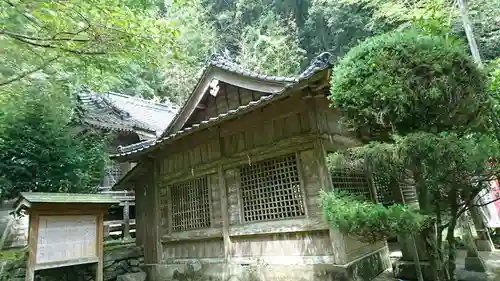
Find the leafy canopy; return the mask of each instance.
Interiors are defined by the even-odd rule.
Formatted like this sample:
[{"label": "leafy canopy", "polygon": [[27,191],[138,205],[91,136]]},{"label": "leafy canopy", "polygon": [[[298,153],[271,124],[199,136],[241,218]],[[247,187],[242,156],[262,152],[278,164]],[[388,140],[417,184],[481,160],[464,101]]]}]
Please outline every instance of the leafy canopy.
[{"label": "leafy canopy", "polygon": [[0,44],[2,65],[0,69],[0,90],[4,93],[15,93],[20,91],[25,84],[30,84],[29,79],[42,77],[49,83],[77,84],[86,83],[95,88],[106,89],[113,79],[103,79],[103,77],[114,78],[131,60],[145,68],[153,67],[162,61],[164,48],[174,48],[177,31],[170,22],[156,17],[154,11],[139,8],[133,1],[103,0],[38,1],[28,0],[8,0],[0,2]]},{"label": "leafy canopy", "polygon": [[75,125],[70,122],[73,118],[73,107],[68,97],[47,92],[46,84],[41,83],[32,87],[29,91],[4,102],[0,116],[0,199],[16,198],[23,191],[58,192],[92,192],[98,185],[103,175],[107,158],[105,137],[89,132],[75,136]]},{"label": "leafy canopy", "polygon": [[265,73],[271,75],[286,76],[295,75],[300,72],[301,63],[304,59],[304,55],[305,51],[300,48],[298,39],[297,30],[293,21],[289,20],[285,20],[270,12],[261,16],[259,20],[253,25],[249,25],[244,29],[238,46],[240,51],[237,60],[243,67],[261,73]]},{"label": "leafy canopy", "polygon": [[[420,213],[426,215],[431,222],[418,231],[423,241],[432,271],[439,280],[453,280],[456,242],[454,233],[460,217],[473,203],[473,199],[498,172],[498,167],[489,163],[500,155],[499,139],[494,137],[498,127],[492,127],[495,115],[490,113],[496,105],[488,89],[489,81],[486,74],[473,63],[468,55],[464,44],[446,36],[432,25],[420,22],[420,33],[411,30],[399,33],[394,32],[369,39],[350,51],[333,70],[330,101],[340,111],[345,122],[365,140],[365,145],[337,153],[329,162],[360,166],[376,176],[382,175],[391,190],[397,190],[403,185],[411,184],[417,191]],[[336,201],[327,208],[323,208],[325,215],[332,217],[340,229],[348,214],[349,216],[343,231],[349,234],[371,231],[380,235],[410,233],[395,219],[394,228],[379,228],[375,219],[385,221],[392,207],[387,209],[380,206],[345,201],[346,207],[342,209],[342,202]],[[409,228],[423,226],[416,221],[407,221]],[[365,213],[365,220],[350,213]],[[443,242],[443,232],[446,228],[447,246]],[[397,202],[404,202],[396,193],[393,199]]]},{"label": "leafy canopy", "polygon": [[334,68],[331,80],[331,105],[341,111],[348,125],[366,138],[388,140],[388,135],[393,132],[404,135],[414,131],[439,132],[450,130],[466,132],[471,128],[483,125],[489,98],[486,88],[487,76],[477,68],[464,50],[463,46],[455,41],[439,36],[423,35],[413,31],[393,32],[370,38],[351,50]]}]

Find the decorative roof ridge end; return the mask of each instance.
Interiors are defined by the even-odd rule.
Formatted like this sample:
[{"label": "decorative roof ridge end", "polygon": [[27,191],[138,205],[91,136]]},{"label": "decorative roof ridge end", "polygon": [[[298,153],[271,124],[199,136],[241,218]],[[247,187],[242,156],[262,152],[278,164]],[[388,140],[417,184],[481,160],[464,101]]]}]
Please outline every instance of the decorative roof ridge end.
[{"label": "decorative roof ridge end", "polygon": [[298,79],[301,80],[309,78],[309,77],[313,75],[316,71],[325,69],[329,67],[333,66],[332,59],[333,55],[331,53],[327,52],[322,52],[322,53],[312,59],[308,67],[299,75]]}]

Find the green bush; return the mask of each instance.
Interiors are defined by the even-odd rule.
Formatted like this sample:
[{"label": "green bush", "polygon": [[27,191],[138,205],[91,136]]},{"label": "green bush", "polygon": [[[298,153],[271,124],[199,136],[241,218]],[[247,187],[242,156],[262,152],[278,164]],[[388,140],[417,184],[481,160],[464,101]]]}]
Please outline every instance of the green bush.
[{"label": "green bush", "polygon": [[330,224],[341,232],[353,238],[363,242],[372,243],[386,239],[389,237],[399,235],[407,235],[421,230],[426,221],[426,217],[405,206],[396,204],[387,208],[381,204],[377,204],[361,200],[343,193],[333,192],[321,192],[321,206],[325,217]]},{"label": "green bush", "polygon": [[333,69],[330,98],[332,106],[340,110],[348,126],[361,133],[361,136],[372,139],[387,140],[392,132],[402,135],[418,130],[433,133],[444,131],[466,131],[481,128],[486,117],[484,107],[488,106],[487,77],[474,63],[470,58],[461,42],[438,36],[423,35],[413,31],[389,33],[367,39],[349,52]]}]

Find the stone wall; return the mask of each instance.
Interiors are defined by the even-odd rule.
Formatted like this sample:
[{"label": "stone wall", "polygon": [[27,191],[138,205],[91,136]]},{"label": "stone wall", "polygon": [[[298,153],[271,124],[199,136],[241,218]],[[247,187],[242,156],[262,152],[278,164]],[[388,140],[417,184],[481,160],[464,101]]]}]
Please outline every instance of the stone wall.
[{"label": "stone wall", "polygon": [[[142,272],[141,268],[143,265],[143,252],[141,248],[135,246],[135,243],[116,243],[113,245],[106,245],[104,252],[104,281],[108,281],[123,280],[122,275],[130,273],[138,273]],[[35,280],[40,281],[91,281],[95,280],[95,270],[96,264],[92,265],[82,265],[59,268],[36,271]],[[11,250],[6,254],[0,256],[0,280],[19,281],[24,281],[26,269],[25,270],[27,256],[23,250],[17,250],[17,252]]]},{"label": "stone wall", "polygon": [[372,280],[382,272],[390,267],[389,252],[388,248],[385,247],[352,261],[344,265],[336,265],[327,263],[319,264],[302,263],[278,264],[269,264],[263,259],[257,259],[253,264],[217,263],[205,263],[201,260],[191,259],[185,262],[180,262],[168,264],[149,265],[144,268],[148,275],[148,280],[159,281],[273,281],[368,281]]}]

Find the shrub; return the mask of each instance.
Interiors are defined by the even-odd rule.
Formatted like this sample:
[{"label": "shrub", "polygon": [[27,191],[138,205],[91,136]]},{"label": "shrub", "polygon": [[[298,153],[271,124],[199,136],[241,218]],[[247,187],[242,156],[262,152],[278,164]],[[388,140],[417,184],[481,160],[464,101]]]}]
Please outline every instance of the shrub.
[{"label": "shrub", "polygon": [[488,95],[486,90],[487,80],[486,74],[479,70],[459,42],[438,36],[422,35],[414,31],[388,33],[367,39],[349,52],[334,69],[332,74],[330,99],[333,106],[340,110],[347,124],[366,138],[387,140],[389,134],[394,132],[403,135],[417,130],[434,133],[444,131],[457,131],[464,132],[470,129],[483,129],[485,107],[489,106]]},{"label": "shrub", "polygon": [[355,239],[363,242],[372,243],[386,239],[391,236],[415,233],[423,227],[426,221],[426,217],[407,207],[397,204],[388,207],[370,202],[360,200],[352,196],[346,194],[335,192],[321,192],[321,206],[325,217],[330,224],[341,232],[350,236]]}]

